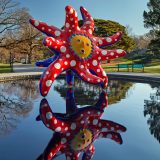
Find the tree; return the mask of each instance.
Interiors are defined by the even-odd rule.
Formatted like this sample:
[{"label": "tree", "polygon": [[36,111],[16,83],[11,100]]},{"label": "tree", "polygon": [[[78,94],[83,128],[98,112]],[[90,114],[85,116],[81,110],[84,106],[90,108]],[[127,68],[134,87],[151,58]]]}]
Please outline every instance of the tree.
[{"label": "tree", "polygon": [[147,6],[149,10],[148,12],[146,11],[145,10],[143,14],[144,20],[144,26],[147,28],[151,28],[150,32],[153,36],[154,35],[149,46],[152,50],[153,51],[159,52],[160,50],[160,45],[159,47],[160,41],[160,0],[150,0],[147,4]]},{"label": "tree", "polygon": [[[124,33],[120,41],[112,46],[106,48],[110,49],[110,48],[114,49],[119,48],[124,49],[124,50],[129,52],[129,51],[133,50],[136,46],[135,45],[134,39],[130,36],[129,36],[127,32],[126,27],[125,27],[117,22],[112,21],[108,20],[96,19],[94,19],[95,25],[94,36],[103,37],[109,36],[114,34],[115,33],[119,31],[122,31]],[[83,20],[79,21],[79,25],[81,26],[82,25],[82,21]]]},{"label": "tree", "polygon": [[14,30],[19,28],[19,24],[20,25],[26,22],[26,15],[27,9],[25,8],[19,8],[19,3],[14,2],[11,0],[0,0],[0,34],[1,34],[8,30]]}]

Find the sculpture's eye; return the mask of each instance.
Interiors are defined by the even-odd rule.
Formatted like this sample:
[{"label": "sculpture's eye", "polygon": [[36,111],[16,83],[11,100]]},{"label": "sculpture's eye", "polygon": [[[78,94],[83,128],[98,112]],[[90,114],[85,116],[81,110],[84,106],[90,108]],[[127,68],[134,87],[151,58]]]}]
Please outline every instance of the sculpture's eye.
[{"label": "sculpture's eye", "polygon": [[89,43],[85,44],[88,46],[89,46]]},{"label": "sculpture's eye", "polygon": [[86,137],[83,135],[80,137],[83,139]]},{"label": "sculpture's eye", "polygon": [[78,39],[77,42],[80,42],[82,40]]}]

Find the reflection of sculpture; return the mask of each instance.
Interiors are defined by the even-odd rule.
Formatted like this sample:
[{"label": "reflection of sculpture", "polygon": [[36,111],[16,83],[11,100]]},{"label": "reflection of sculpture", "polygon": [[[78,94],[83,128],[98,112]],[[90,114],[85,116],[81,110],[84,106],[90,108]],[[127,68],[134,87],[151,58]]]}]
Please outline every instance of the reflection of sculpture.
[{"label": "reflection of sculpture", "polygon": [[106,50],[101,48],[116,43],[120,38],[123,33],[119,32],[114,35],[110,37],[106,37],[102,38],[96,37],[93,36],[94,26],[94,21],[90,14],[88,13],[86,9],[82,7],[80,8],[84,22],[82,27],[80,29],[78,25],[78,21],[77,12],[70,6],[66,6],[66,20],[64,30],[61,30],[53,26],[49,26],[45,23],[34,20],[30,20],[31,24],[39,30],[46,34],[48,36],[44,41],[44,45],[48,46],[52,50],[56,52],[55,57],[52,57],[47,60],[37,63],[38,66],[46,66],[48,67],[42,76],[40,80],[40,91],[42,96],[46,96],[55,78],[62,72],[66,70],[71,69],[75,73],[82,79],[87,82],[93,84],[98,84],[104,88],[107,86],[108,80],[105,72],[101,66],[100,62],[103,61],[123,56],[127,53],[121,49],[111,50]]},{"label": "reflection of sculpture", "polygon": [[126,131],[125,127],[117,123],[108,120],[104,120],[100,119],[104,111],[104,110],[108,103],[107,97],[105,92],[102,92],[97,103],[93,106],[89,106],[82,108],[77,108],[75,103],[74,94],[71,88],[67,91],[66,106],[67,113],[63,114],[53,113],[48,104],[47,100],[45,99],[42,100],[40,106],[40,117],[37,119],[41,119],[46,126],[54,131],[55,131],[52,138],[44,152],[38,159],[44,159],[48,160],[61,154],[65,154],[67,159],[73,160],[74,159],[78,160],[79,156],[82,151],[84,152],[82,159],[86,160],[91,159],[94,153],[95,149],[93,143],[96,139],[101,138],[107,138],[111,139],[120,144],[122,144],[122,141],[120,133]]},{"label": "reflection of sculpture", "polygon": [[157,89],[156,93],[151,94],[150,96],[151,100],[145,100],[144,103],[145,101],[144,112],[144,116],[150,115],[149,116],[149,118],[147,122],[149,124],[150,128],[149,127],[151,134],[153,134],[156,139],[160,142],[160,88],[157,88]]},{"label": "reflection of sculpture", "polygon": [[[94,104],[95,100],[96,100],[100,97],[97,96],[100,94],[101,90],[101,88],[97,86],[88,84],[78,79],[75,79],[75,96],[79,97],[77,100],[77,104],[81,105]],[[120,81],[110,80],[107,87],[107,91],[109,92],[108,96],[109,102],[109,104],[114,104],[120,101],[120,100],[125,98],[128,94],[127,94],[129,89],[130,89],[133,83],[132,82]],[[54,87],[54,89],[60,93],[61,97],[64,97],[65,99],[66,93],[64,89],[66,87],[65,80],[63,79],[57,79],[57,83]],[[87,99],[83,98],[86,97],[87,97]]]}]

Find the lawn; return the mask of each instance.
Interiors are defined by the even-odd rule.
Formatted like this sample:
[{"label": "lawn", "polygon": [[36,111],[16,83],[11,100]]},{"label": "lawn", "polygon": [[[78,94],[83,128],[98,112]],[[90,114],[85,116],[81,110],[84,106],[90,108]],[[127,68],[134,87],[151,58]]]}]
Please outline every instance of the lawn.
[{"label": "lawn", "polygon": [[[122,59],[114,61],[111,61],[111,63],[103,64],[102,65],[102,66],[105,70],[107,72],[116,72],[118,71],[117,66],[117,64],[132,64],[133,62],[128,60]],[[153,60],[152,62],[145,65],[143,66],[145,66],[144,69],[144,73],[160,73],[160,61],[158,60]],[[142,69],[134,69],[134,72],[142,72]],[[123,68],[119,70],[122,72],[128,72],[128,70],[127,69],[123,69]],[[132,72],[132,68],[129,68],[129,72]]]},{"label": "lawn", "polygon": [[11,72],[11,69],[9,64],[4,64],[0,63],[0,73],[7,73]]}]

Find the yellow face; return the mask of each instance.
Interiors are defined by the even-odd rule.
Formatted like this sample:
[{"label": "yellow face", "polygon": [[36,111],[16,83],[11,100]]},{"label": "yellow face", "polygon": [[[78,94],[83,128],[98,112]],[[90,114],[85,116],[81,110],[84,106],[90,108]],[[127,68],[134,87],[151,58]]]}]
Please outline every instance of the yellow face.
[{"label": "yellow face", "polygon": [[90,39],[84,36],[80,35],[75,35],[77,36],[72,37],[71,41],[70,44],[71,42],[71,47],[76,54],[81,58],[84,59],[88,58],[88,57],[92,52],[92,44]]},{"label": "yellow face", "polygon": [[92,134],[90,130],[86,129],[82,130],[74,137],[74,138],[71,142],[71,148],[75,151],[79,151],[85,149],[90,143],[91,145],[92,139]]}]

